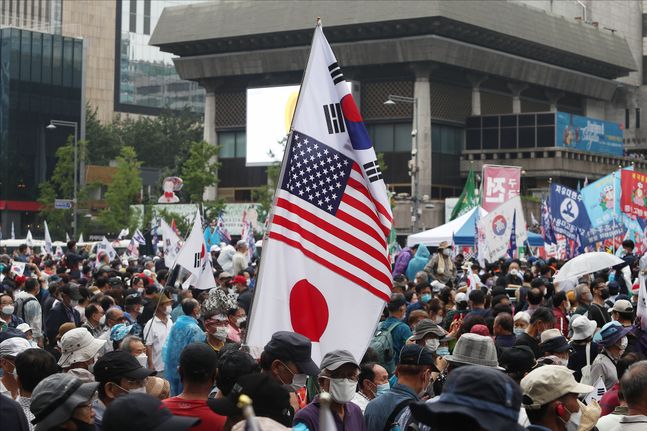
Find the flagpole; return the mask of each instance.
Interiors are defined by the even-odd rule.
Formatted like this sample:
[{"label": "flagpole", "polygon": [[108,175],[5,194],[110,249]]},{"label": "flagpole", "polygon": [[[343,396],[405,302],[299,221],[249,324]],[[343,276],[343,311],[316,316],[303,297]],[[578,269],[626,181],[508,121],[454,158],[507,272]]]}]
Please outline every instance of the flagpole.
[{"label": "flagpole", "polygon": [[[285,167],[289,157],[294,132],[293,128],[295,116],[297,112],[303,91],[303,84],[307,77],[311,72],[310,64],[313,47],[318,28],[321,28],[321,17],[316,17],[316,24],[308,54],[308,58],[304,72],[299,87],[299,91],[290,124],[289,132],[281,164],[280,174],[275,188],[271,206],[267,216],[268,221],[266,230],[267,234],[266,240],[269,242],[269,233],[271,230],[274,211],[278,198],[278,192],[282,184],[285,172]],[[246,339],[255,317],[253,306],[259,294],[261,275],[264,269],[263,260],[261,257],[256,277],[256,283],[252,300],[252,309],[249,317],[249,321],[244,336],[241,340],[242,345],[246,345]],[[263,245],[265,247],[265,240]]]}]

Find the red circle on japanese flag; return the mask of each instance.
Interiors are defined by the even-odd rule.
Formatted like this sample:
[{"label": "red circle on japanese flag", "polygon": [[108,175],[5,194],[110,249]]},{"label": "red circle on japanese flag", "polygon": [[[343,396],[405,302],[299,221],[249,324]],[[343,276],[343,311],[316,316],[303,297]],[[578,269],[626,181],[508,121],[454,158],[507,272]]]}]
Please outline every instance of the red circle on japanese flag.
[{"label": "red circle on japanese flag", "polygon": [[329,309],[323,294],[312,284],[307,279],[301,279],[291,288],[289,304],[290,308],[291,323],[294,331],[307,337],[313,342],[319,342],[328,325],[329,317]]}]

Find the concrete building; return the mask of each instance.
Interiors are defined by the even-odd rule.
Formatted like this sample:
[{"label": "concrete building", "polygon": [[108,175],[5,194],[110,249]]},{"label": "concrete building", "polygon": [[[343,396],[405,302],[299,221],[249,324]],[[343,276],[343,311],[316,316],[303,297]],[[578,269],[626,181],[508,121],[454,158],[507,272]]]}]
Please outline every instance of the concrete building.
[{"label": "concrete building", "polygon": [[[470,166],[478,171],[484,163],[519,165],[524,169],[522,184],[524,195],[545,190],[549,179],[574,187],[578,180],[594,179],[634,160],[638,169],[647,169],[643,160],[602,152],[583,151],[559,142],[556,111],[600,120],[622,124],[628,151],[647,149],[640,126],[643,38],[642,1],[456,1],[346,2],[342,8],[336,2],[221,2],[166,8],[151,38],[151,44],[177,56],[173,61],[181,78],[198,82],[207,92],[205,102],[205,139],[216,145],[233,133],[244,139],[246,88],[299,83],[306,62],[315,17],[322,17],[324,30],[347,77],[359,87],[362,114],[376,146],[389,166],[384,179],[395,193],[411,193],[407,164],[411,156],[411,123],[418,123],[419,165],[419,198],[434,205],[423,205],[422,221],[425,228],[441,222],[442,205],[437,200],[458,195]],[[222,159],[224,169],[218,192],[227,198],[252,185],[250,179],[265,180],[258,167],[245,168],[242,157]],[[410,226],[410,204],[401,201],[396,208],[396,226],[405,232]],[[414,120],[411,104],[383,105],[389,94],[415,98],[419,107]]]}]

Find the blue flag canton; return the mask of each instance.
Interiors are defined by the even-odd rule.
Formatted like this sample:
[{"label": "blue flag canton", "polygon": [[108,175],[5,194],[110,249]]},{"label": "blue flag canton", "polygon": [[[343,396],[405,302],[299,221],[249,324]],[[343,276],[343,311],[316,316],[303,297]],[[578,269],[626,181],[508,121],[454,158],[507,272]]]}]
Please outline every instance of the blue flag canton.
[{"label": "blue flag canton", "polygon": [[293,134],[282,183],[281,188],[286,191],[314,205],[321,210],[335,216],[352,170],[353,160],[339,152],[309,136],[295,130]]}]

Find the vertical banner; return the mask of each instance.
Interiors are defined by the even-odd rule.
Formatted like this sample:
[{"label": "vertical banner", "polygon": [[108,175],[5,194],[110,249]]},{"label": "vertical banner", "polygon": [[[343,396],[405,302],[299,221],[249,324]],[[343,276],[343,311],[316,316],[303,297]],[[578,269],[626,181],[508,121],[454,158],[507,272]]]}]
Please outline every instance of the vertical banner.
[{"label": "vertical banner", "polygon": [[493,211],[483,217],[477,222],[478,240],[478,250],[479,262],[487,261],[492,262],[501,257],[506,257],[508,252],[514,223],[515,242],[522,245],[527,239],[527,235],[526,222],[523,213],[520,197],[517,196],[501,205]]},{"label": "vertical banner", "polygon": [[490,212],[499,206],[520,194],[520,182],[521,168],[516,166],[483,165],[482,174],[482,190],[481,206],[488,212]]},{"label": "vertical banner", "polygon": [[620,212],[621,170],[619,170],[605,176],[585,187],[581,191],[582,198],[591,222],[592,227],[598,227],[617,220]]},{"label": "vertical banner", "polygon": [[581,194],[576,191],[564,186],[557,184],[552,184],[550,192],[550,205],[551,215],[553,222],[553,229],[555,233],[561,234],[570,240],[578,240],[578,235],[583,235],[589,230],[591,223],[585,207],[583,203]]},{"label": "vertical banner", "polygon": [[621,187],[622,191],[621,202],[621,209],[624,213],[642,218],[647,218],[647,175],[626,169],[621,170]]}]

